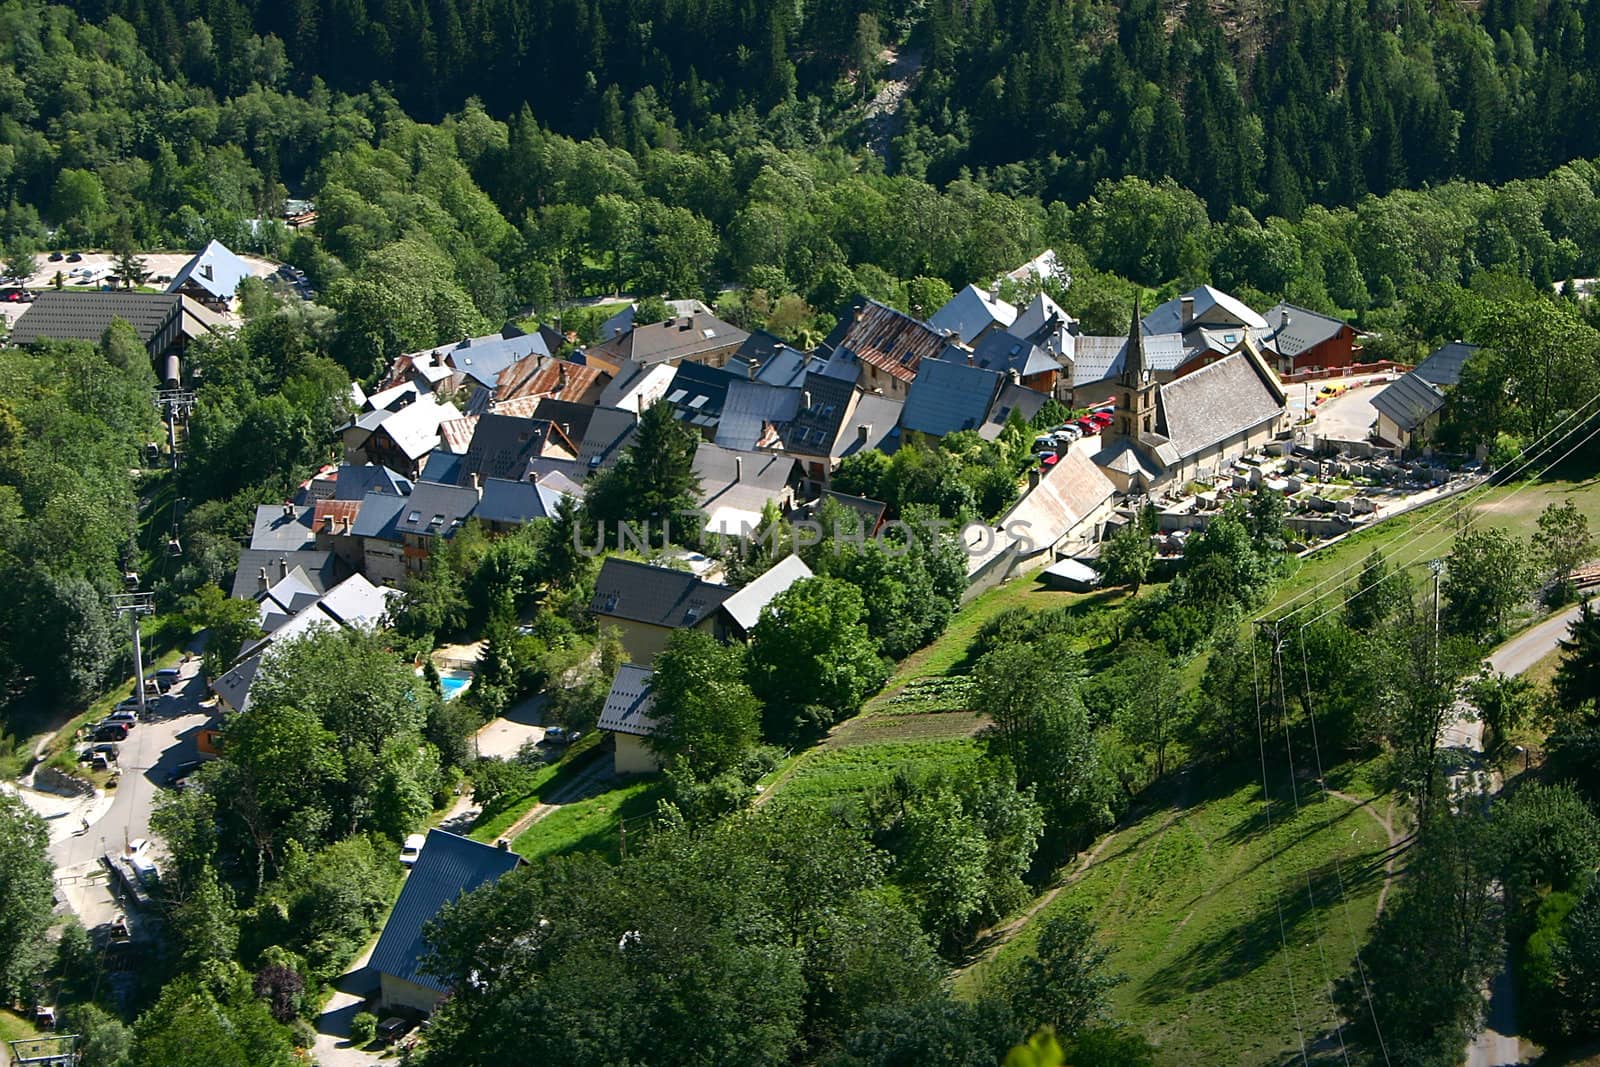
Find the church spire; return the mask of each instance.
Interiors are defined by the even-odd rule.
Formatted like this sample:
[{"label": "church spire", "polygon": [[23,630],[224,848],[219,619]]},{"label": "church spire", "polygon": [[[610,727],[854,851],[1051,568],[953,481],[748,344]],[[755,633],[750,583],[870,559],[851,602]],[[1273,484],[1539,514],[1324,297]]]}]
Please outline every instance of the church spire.
[{"label": "church spire", "polygon": [[1136,389],[1143,385],[1148,375],[1142,344],[1142,329],[1139,296],[1136,292],[1133,304],[1129,335],[1126,347],[1123,375],[1124,383]]}]

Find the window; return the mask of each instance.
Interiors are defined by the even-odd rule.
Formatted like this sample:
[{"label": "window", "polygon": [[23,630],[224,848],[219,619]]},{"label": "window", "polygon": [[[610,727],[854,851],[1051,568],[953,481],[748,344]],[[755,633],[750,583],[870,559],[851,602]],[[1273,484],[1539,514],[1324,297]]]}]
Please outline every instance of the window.
[{"label": "window", "polygon": [[421,519],[421,512],[415,510],[410,512],[408,518],[408,522],[414,524],[419,523]]}]

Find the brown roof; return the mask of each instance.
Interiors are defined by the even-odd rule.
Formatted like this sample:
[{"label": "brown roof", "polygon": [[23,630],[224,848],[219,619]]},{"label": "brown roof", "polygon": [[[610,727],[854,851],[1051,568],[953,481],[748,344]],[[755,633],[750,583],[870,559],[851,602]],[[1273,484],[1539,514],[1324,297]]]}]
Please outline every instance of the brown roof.
[{"label": "brown roof", "polygon": [[619,361],[631,360],[642,365],[677,362],[740,346],[750,334],[707,313],[698,313],[692,316],[676,316],[663,322],[637,327],[611,340],[592,347],[589,351],[605,359]]},{"label": "brown roof", "polygon": [[834,350],[849,350],[860,360],[886,372],[898,380],[909,383],[914,380],[922,359],[936,357],[949,342],[941,333],[901,312],[873,300],[867,300],[856,309],[833,345]]},{"label": "brown roof", "polygon": [[312,527],[313,531],[324,531],[328,517],[333,518],[335,529],[346,528],[355,521],[363,501],[357,500],[349,500],[331,499],[319,501],[314,505]]},{"label": "brown roof", "polygon": [[[577,401],[587,399],[592,401],[591,392],[598,393],[605,383],[600,381],[603,372],[597,368],[560,360],[529,358],[513,364],[501,372],[497,380],[493,410],[503,413],[509,413],[504,406],[509,402],[525,398],[536,400],[545,396]],[[531,414],[530,410],[514,412],[522,415]]]},{"label": "brown roof", "polygon": [[442,446],[446,451],[457,454],[466,453],[478,424],[479,416],[472,415],[442,422],[438,428],[442,441]]}]

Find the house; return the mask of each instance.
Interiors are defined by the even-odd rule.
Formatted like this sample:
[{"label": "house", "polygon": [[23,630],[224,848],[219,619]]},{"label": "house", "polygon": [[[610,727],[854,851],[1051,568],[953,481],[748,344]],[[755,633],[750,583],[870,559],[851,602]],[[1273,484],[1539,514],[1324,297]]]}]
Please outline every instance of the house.
[{"label": "house", "polygon": [[386,1014],[397,1010],[430,1013],[450,991],[443,981],[425,970],[423,960],[427,953],[426,927],[444,907],[477,888],[495,882],[517,867],[521,861],[515,853],[437,829],[430,829],[370,957],[369,968],[379,977],[379,1003]]},{"label": "house", "polygon": [[1419,368],[1400,377],[1374,396],[1370,402],[1378,414],[1375,433],[1380,440],[1405,448],[1423,443],[1437,426],[1446,405],[1446,395],[1442,388],[1422,376]]},{"label": "house", "polygon": [[1061,262],[1053,249],[1046,249],[1033,259],[1006,274],[1005,279],[1023,285],[1036,282],[1053,281],[1065,287],[1071,284],[1071,274]]},{"label": "house", "polygon": [[[601,341],[610,341],[634,329],[635,325],[635,317],[638,307],[637,302],[630,302],[626,307],[614,314],[600,326],[599,335]],[[702,302],[695,299],[678,299],[665,302],[672,316],[680,318],[700,314],[709,314],[712,310]]]},{"label": "house", "polygon": [[676,316],[663,322],[633,328],[586,350],[584,356],[586,365],[597,367],[615,375],[629,362],[645,366],[668,364],[701,363],[717,367],[724,366],[749,334],[705,311]]},{"label": "house", "polygon": [[868,392],[881,391],[882,395],[904,401],[923,358],[937,358],[950,342],[945,335],[936,329],[875,300],[858,296],[817,351],[816,356],[828,364],[827,375],[845,378]]},{"label": "house", "polygon": [[1245,336],[1231,355],[1163,385],[1144,366],[1140,325],[1136,317],[1131,330],[1123,369],[1117,384],[1114,422],[1101,434],[1101,448],[1093,459],[1120,492],[1146,492],[1160,486],[1214,477],[1221,468],[1247,452],[1265,445],[1286,426],[1286,396],[1277,378],[1249,338]]},{"label": "house", "polygon": [[452,537],[475,511],[480,498],[480,488],[418,481],[394,523],[395,532],[402,538],[407,573],[412,576],[426,571],[427,561],[439,541]]},{"label": "house", "polygon": [[380,626],[392,600],[399,595],[398,590],[374,584],[358,573],[324,590],[303,569],[294,568],[256,594],[263,635],[239,650],[230,669],[209,683],[223,705],[237,714],[248,710],[252,685],[272,647],[310,632],[319,627],[372,628]]},{"label": "house", "polygon": [[[874,538],[882,528],[887,517],[887,507],[885,503],[862,496],[840,493],[833,490],[826,490],[806,509],[805,516],[814,521],[819,519],[823,503],[832,502],[852,513],[863,537]],[[823,536],[839,538],[853,536],[856,528],[854,524],[845,530],[823,530]]]},{"label": "house", "polygon": [[394,471],[380,465],[365,464],[361,465],[342,465],[337,468],[333,478],[333,495],[335,499],[360,501],[374,493],[398,497],[409,495],[412,488],[412,481]]},{"label": "house", "polygon": [[364,546],[353,530],[363,502],[357,500],[331,499],[318,501],[313,505],[312,524],[316,548],[334,552],[352,571],[361,571],[364,566]]},{"label": "house", "polygon": [[661,770],[660,760],[647,742],[658,732],[659,724],[653,715],[652,670],[628,662],[620,665],[604,703],[597,724],[598,729],[612,734],[614,741],[613,771],[619,775],[651,773]]},{"label": "house", "polygon": [[230,591],[231,598],[253,599],[265,592],[272,583],[286,578],[292,571],[300,571],[319,592],[330,588],[351,573],[349,569],[332,551],[308,549],[285,551],[271,549],[242,549]]},{"label": "house", "polygon": [[963,430],[977,430],[985,421],[1006,376],[1001,372],[981,367],[960,358],[963,354],[956,350],[951,358],[922,360],[902,413],[901,425],[904,430],[937,438]]},{"label": "house", "polygon": [[778,428],[781,448],[798,462],[809,492],[819,492],[830,482],[832,473],[843,459],[864,450],[892,452],[898,447],[903,400],[856,389],[850,380],[813,370],[806,374],[800,402],[792,421]]},{"label": "house", "polygon": [[1277,354],[1277,369],[1281,376],[1297,372],[1350,366],[1362,352],[1355,329],[1342,320],[1291,304],[1279,303],[1267,312],[1265,319],[1271,329],[1272,348]]},{"label": "house", "polygon": [[1001,387],[982,425],[978,427],[979,436],[986,440],[997,440],[1014,412],[1025,424],[1030,422],[1050,397],[1008,379]]},{"label": "house", "polygon": [[[387,413],[372,422],[372,428],[362,440],[355,455],[350,454],[351,431],[347,428],[345,438],[348,461],[355,462],[362,457],[373,464],[387,466],[409,478],[417,478],[426,456],[442,444],[440,428],[443,423],[463,417],[461,413],[452,403],[439,403],[432,395],[425,395],[396,411]],[[353,425],[358,428],[357,439],[365,416],[361,416]]]},{"label": "house", "polygon": [[511,364],[499,373],[488,406],[490,410],[505,411],[509,405],[518,402],[533,404],[547,398],[593,407],[598,402],[605,388],[612,380],[611,376],[598,367],[579,364],[560,359],[537,357]]},{"label": "house", "polygon": [[673,409],[674,418],[692,428],[704,440],[714,439],[725,402],[728,388],[734,379],[717,367],[695,364],[680,365],[663,400]]},{"label": "house", "polygon": [[703,531],[724,536],[741,536],[758,528],[764,508],[770,501],[784,511],[792,509],[798,474],[797,459],[783,452],[733,450],[704,441],[697,448],[692,468],[700,484],[700,495],[696,505],[708,515]]},{"label": "house", "polygon": [[507,533],[536,519],[554,517],[562,499],[570,495],[552,483],[490,478],[483,480],[482,496],[473,514],[492,533]]},{"label": "house", "polygon": [[530,463],[535,459],[552,457],[576,461],[578,447],[557,425],[546,419],[524,418],[490,413],[479,416],[457,474],[457,484],[468,484],[474,479],[496,478],[521,480],[526,477]]},{"label": "house", "polygon": [[[1042,292],[1036,294],[1007,330],[1011,336],[1031,342],[1056,361],[1063,371],[1060,377],[1064,392],[1069,391],[1072,377],[1071,369],[1075,357],[1077,337],[1080,331],[1078,323],[1046,294]],[[1053,389],[1040,389],[1052,393]]]},{"label": "house", "polygon": [[249,543],[251,549],[285,552],[293,552],[314,548],[315,536],[313,521],[314,507],[284,503],[257,505]]},{"label": "house", "polygon": [[781,339],[763,330],[755,330],[730,358],[725,368],[733,377],[775,386],[801,386],[809,360],[807,354],[791,347]]},{"label": "house", "polygon": [[[1064,395],[1070,390],[1070,377],[1065,374],[1061,360],[1029,337],[1018,337],[1008,332],[1000,331],[987,334],[972,347],[971,358],[973,365],[1014,377],[1022,385],[1046,396],[1054,396],[1060,386]],[[1042,340],[1055,344],[1050,335],[1057,327],[1050,326],[1038,332]]]},{"label": "house", "polygon": [[748,641],[751,633],[760,618],[762,610],[775,598],[801,580],[814,577],[814,573],[798,555],[788,555],[726,599],[717,610],[717,617],[713,624],[713,631],[720,640]]},{"label": "house", "polygon": [[971,345],[981,337],[991,332],[1002,332],[1011,327],[1018,316],[1018,308],[999,298],[998,293],[986,292],[970,283],[927,318],[927,325],[947,338],[964,345]]},{"label": "house", "polygon": [[411,384],[421,392],[430,392],[442,398],[452,396],[464,388],[469,392],[468,409],[475,412],[482,409],[494,394],[501,374],[512,366],[530,359],[548,359],[552,353],[543,331],[527,333],[509,326],[498,333],[474,337],[397,357],[390,366],[377,391],[382,392],[404,384]]},{"label": "house", "polygon": [[612,557],[603,560],[589,609],[602,629],[615,626],[630,661],[648,665],[664,649],[673,631],[691,628],[710,633],[717,608],[735,592],[731,587],[706,582],[691,573]]},{"label": "house", "polygon": [[179,294],[193,299],[217,312],[228,312],[237,293],[239,283],[253,274],[251,266],[217,240],[212,240],[176,273],[165,291],[170,294]]},{"label": "house", "polygon": [[1042,555],[1059,555],[1071,544],[1091,544],[1113,504],[1117,486],[1097,466],[1081,443],[1072,445],[1051,468],[1046,468],[1024,496],[990,528],[970,527],[965,532],[968,539],[968,596],[975,595],[1015,572],[1019,566]]},{"label": "house", "polygon": [[41,291],[11,328],[10,343],[21,346],[44,340],[82,340],[98,343],[107,328],[118,318],[128,323],[146,346],[160,380],[168,387],[176,387],[182,379],[182,358],[188,346],[195,339],[214,333],[224,325],[222,318],[197,301],[183,295],[104,291],[84,293],[57,291]]},{"label": "house", "polygon": [[743,380],[735,378],[728,383],[714,438],[715,443],[726,448],[746,450],[775,447],[781,443],[781,430],[795,419],[804,396],[804,390],[798,387],[769,385],[755,380]]},{"label": "house", "polygon": [[631,442],[637,427],[637,416],[633,411],[615,408],[599,407],[594,410],[579,447],[578,468],[583,478],[614,465]]},{"label": "house", "polygon": [[398,529],[398,523],[407,505],[407,498],[374,493],[364,498],[351,528],[351,537],[360,543],[362,555],[361,572],[374,581],[382,583],[400,583],[407,575],[405,539]]},{"label": "house", "polygon": [[1258,352],[1275,355],[1272,332],[1267,320],[1237,298],[1208,285],[1203,285],[1160,305],[1142,320],[1145,334],[1163,334],[1178,333],[1183,337],[1184,359],[1172,375],[1174,379],[1232,354],[1246,338],[1250,339]]},{"label": "house", "polygon": [[623,366],[602,392],[597,407],[622,409],[639,414],[665,397],[679,369],[671,364],[660,364],[648,367],[631,363]]},{"label": "house", "polygon": [[1458,385],[1464,365],[1479,351],[1480,346],[1454,340],[1438,348],[1410,372],[1393,382],[1373,398],[1372,403],[1377,412],[1376,435],[1380,440],[1405,448],[1421,444],[1437,426],[1447,402],[1446,390]]}]

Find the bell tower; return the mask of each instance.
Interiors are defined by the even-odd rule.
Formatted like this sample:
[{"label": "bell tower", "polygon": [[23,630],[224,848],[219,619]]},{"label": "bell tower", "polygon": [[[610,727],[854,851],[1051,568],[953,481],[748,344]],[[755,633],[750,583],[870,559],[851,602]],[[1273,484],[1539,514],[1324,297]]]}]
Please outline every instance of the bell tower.
[{"label": "bell tower", "polygon": [[1113,424],[1116,436],[1138,441],[1142,435],[1154,432],[1157,385],[1146,364],[1142,340],[1143,334],[1139,303],[1136,295],[1133,306],[1128,340],[1125,348],[1123,369],[1118,381],[1117,408]]}]

